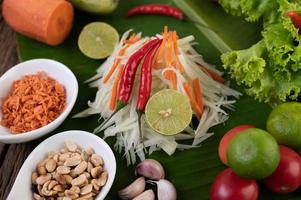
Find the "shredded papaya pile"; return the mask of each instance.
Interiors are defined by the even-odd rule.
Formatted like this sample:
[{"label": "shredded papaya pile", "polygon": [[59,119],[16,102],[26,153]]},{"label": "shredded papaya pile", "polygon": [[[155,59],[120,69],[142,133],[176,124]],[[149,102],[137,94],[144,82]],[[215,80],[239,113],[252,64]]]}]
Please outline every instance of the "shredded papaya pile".
[{"label": "shredded papaya pile", "polygon": [[[228,118],[227,109],[233,109],[233,103],[242,94],[230,88],[228,83],[226,84],[221,72],[214,66],[206,62],[194,47],[195,43],[193,35],[180,38],[175,30],[171,30],[165,25],[163,32],[152,37],[145,37],[140,33],[135,33],[131,30],[125,31],[110,57],[97,69],[97,74],[86,81],[92,87],[96,87],[98,90],[94,101],[88,101],[89,108],[77,114],[73,117],[86,117],[90,115],[98,114],[105,120],[94,129],[94,133],[98,133],[103,132],[104,139],[111,137],[116,137],[116,142],[114,146],[115,150],[121,153],[124,149],[124,155],[128,164],[134,164],[139,159],[144,161],[145,155],[161,149],[171,156],[178,149],[184,150],[197,147],[205,140],[214,134],[209,129],[218,124],[224,123]],[[194,121],[194,126],[190,125],[180,133],[174,136],[169,136],[163,135],[152,129],[146,119],[144,110],[151,96],[167,88],[175,90],[189,98],[192,110],[196,117]],[[182,143],[181,140],[191,140],[191,143]]]},{"label": "shredded papaya pile", "polygon": [[66,94],[64,86],[59,83],[54,79],[47,76],[44,72],[40,72],[33,75],[26,75],[21,79],[14,82],[11,89],[7,97],[4,101],[1,109],[3,115],[0,124],[5,127],[9,128],[12,133],[15,134],[23,133],[37,129],[46,125],[53,121],[61,114],[65,107],[66,101]]}]

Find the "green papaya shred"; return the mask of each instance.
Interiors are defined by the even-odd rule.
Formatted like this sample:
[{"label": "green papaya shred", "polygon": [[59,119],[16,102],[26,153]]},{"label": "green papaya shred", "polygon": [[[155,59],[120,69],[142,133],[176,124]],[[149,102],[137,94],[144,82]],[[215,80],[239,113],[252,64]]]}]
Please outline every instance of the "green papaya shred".
[{"label": "green papaya shred", "polygon": [[273,105],[290,100],[296,100],[300,94],[301,90],[301,36],[293,24],[290,18],[284,15],[288,11],[301,11],[301,0],[292,1],[284,0],[220,0],[220,3],[227,12],[235,16],[242,16],[248,21],[262,21],[263,25],[263,29],[261,33],[262,39],[256,44],[247,49],[241,50],[236,50],[225,53],[221,56],[224,68],[230,72],[232,78],[236,80],[238,84],[247,86],[246,92],[260,101]]}]

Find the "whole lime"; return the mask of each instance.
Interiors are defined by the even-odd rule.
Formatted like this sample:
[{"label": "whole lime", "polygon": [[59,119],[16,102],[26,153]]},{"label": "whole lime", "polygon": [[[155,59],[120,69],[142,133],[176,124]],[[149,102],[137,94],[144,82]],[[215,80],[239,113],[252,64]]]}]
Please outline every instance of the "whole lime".
[{"label": "whole lime", "polygon": [[274,109],[270,114],[267,121],[267,131],[281,144],[296,148],[300,148],[301,146],[301,103],[294,102],[290,102],[288,103],[284,103],[275,108]]},{"label": "whole lime", "polygon": [[255,128],[251,128],[244,131],[240,134],[234,137],[229,144],[227,151],[227,155],[228,163],[235,173],[240,176],[249,179],[262,179],[272,174],[276,169],[279,163],[280,159],[279,147],[276,141],[270,134],[263,130]]}]

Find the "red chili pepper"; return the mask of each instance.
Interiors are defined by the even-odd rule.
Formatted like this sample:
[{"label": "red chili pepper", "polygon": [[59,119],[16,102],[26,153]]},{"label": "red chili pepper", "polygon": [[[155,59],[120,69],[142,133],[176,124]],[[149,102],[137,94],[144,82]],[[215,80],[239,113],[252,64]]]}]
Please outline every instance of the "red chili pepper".
[{"label": "red chili pepper", "polygon": [[137,69],[141,61],[149,51],[153,47],[157,45],[162,40],[158,39],[153,39],[147,43],[132,55],[129,59],[125,67],[120,83],[119,95],[118,100],[119,107],[123,105],[123,106],[127,104],[130,98],[134,82]]},{"label": "red chili pepper", "polygon": [[155,46],[161,42],[161,40],[157,38],[152,40],[148,42],[142,47],[138,50],[129,58],[127,63],[123,71],[122,77],[119,84],[119,94],[117,102],[117,106],[115,110],[111,115],[110,117],[103,121],[101,125],[98,128],[99,131],[111,118],[116,113],[121,109],[128,104],[131,94],[134,82],[137,69],[142,60],[151,49]]},{"label": "red chili pepper", "polygon": [[149,98],[151,93],[152,81],[152,69],[153,61],[157,51],[161,44],[162,40],[160,40],[160,42],[149,51],[144,59],[141,70],[140,81],[139,89],[139,93],[137,102],[137,106],[136,106],[138,111],[144,112],[145,107],[147,102]]},{"label": "red chili pepper", "polygon": [[283,15],[286,16],[290,17],[294,25],[298,30],[299,28],[299,34],[301,34],[301,18],[300,14],[296,13],[298,12],[292,11],[288,11],[290,12],[287,12]]},{"label": "red chili pepper", "polygon": [[184,16],[183,12],[179,9],[175,7],[169,5],[161,4],[146,4],[148,5],[143,5],[135,7],[129,10],[126,14],[127,17],[136,15],[141,14],[157,14],[162,15],[171,16],[177,19],[181,20],[185,17]]}]

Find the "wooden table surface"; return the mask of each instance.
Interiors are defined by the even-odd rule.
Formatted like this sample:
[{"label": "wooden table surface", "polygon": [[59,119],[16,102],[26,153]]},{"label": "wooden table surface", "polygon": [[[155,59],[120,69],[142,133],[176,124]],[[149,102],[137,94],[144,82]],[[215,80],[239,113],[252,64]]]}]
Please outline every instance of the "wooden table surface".
[{"label": "wooden table surface", "polygon": [[[15,144],[9,145],[0,143],[0,200],[5,200],[10,191],[18,172],[24,161],[28,155],[33,149],[37,145],[36,141],[23,144]],[[5,22],[2,15],[2,0],[0,0],[1,9],[0,14],[0,76],[12,66],[18,63],[18,59],[16,47],[16,41],[14,32],[11,30]]]}]

